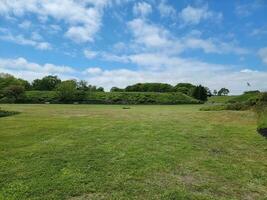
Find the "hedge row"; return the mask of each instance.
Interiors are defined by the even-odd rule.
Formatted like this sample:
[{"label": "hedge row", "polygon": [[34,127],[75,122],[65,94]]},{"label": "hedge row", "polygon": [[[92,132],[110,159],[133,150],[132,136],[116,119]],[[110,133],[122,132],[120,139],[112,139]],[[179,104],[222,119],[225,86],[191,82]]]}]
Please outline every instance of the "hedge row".
[{"label": "hedge row", "polygon": [[[197,104],[202,102],[197,100],[182,93],[166,93],[144,92],[146,93],[138,92],[85,92],[87,93],[77,95],[68,103],[75,103],[75,102],[87,104]],[[47,103],[45,102],[54,103],[65,103],[59,101],[57,97],[57,93],[54,91],[29,91],[25,93],[24,97],[19,100],[18,103]],[[5,103],[11,103],[9,99],[3,98],[0,102]]]}]

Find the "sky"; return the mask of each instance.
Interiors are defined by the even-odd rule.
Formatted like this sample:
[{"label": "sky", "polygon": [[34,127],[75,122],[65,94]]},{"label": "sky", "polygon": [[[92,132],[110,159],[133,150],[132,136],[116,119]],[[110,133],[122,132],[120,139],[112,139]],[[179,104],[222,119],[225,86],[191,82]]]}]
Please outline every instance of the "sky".
[{"label": "sky", "polygon": [[213,0],[90,0],[0,0],[0,73],[9,73],[13,75],[30,81],[48,75],[58,75],[62,80],[69,79],[86,80],[90,84],[104,87],[107,91],[114,86],[122,88],[129,85],[141,82],[160,82],[174,85],[180,82],[189,82],[195,84],[201,84],[208,87],[212,90],[224,87],[229,88],[232,94],[238,94],[248,90],[257,90],[267,91],[267,1],[263,0],[218,1]]}]

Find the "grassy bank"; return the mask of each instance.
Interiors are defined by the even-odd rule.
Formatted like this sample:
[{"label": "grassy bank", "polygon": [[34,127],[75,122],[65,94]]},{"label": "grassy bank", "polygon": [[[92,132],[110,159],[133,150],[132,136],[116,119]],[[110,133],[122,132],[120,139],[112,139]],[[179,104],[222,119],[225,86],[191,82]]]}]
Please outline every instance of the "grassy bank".
[{"label": "grassy bank", "polygon": [[210,199],[222,200],[231,199],[263,199],[267,197],[267,164],[266,150],[267,140],[256,133],[257,122],[255,113],[251,111],[243,111],[199,112],[200,105],[158,106],[130,106],[131,109],[125,110],[121,106],[115,105],[21,105],[10,104],[1,106],[6,110],[17,110],[22,114],[0,119],[0,199],[95,199]]},{"label": "grassy bank", "polygon": [[[71,103],[76,102],[87,104],[171,104],[169,105],[176,104],[196,104],[200,103],[199,101],[182,93],[176,92],[178,93],[167,93],[145,92],[146,93],[138,92],[88,92],[81,96],[77,96],[71,100]],[[27,91],[24,97],[21,101],[21,103],[43,103],[47,102],[54,103],[60,103],[58,99],[55,91]]]}]

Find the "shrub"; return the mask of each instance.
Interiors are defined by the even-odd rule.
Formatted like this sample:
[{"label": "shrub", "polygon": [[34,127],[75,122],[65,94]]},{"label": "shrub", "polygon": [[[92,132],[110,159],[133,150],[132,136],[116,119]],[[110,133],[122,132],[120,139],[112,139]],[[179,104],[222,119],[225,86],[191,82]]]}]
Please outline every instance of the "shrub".
[{"label": "shrub", "polygon": [[194,88],[193,89],[192,93],[192,97],[201,101],[207,101],[207,96],[208,98],[207,94],[207,90],[202,86],[200,85]]},{"label": "shrub", "polygon": [[76,86],[76,82],[75,82],[71,80],[67,80],[69,81],[64,81],[57,85],[56,90],[57,97],[60,102],[68,103],[73,101],[74,99],[75,101],[75,95],[77,91]]},{"label": "shrub", "polygon": [[24,87],[20,85],[11,85],[7,87],[4,90],[4,96],[10,99],[14,99],[11,101],[17,102],[20,98],[21,100],[23,96],[25,91]]}]

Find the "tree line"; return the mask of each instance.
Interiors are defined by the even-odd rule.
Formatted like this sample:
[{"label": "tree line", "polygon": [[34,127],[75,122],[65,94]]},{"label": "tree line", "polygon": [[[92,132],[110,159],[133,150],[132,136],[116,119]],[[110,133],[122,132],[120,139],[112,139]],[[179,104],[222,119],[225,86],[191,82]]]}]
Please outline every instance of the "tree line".
[{"label": "tree line", "polygon": [[[56,76],[49,75],[42,78],[33,80],[31,83],[27,81],[13,76],[9,74],[0,73],[0,99],[4,97],[11,98],[15,101],[22,97],[25,91],[56,91],[59,99],[65,102],[75,97],[82,98],[86,92],[104,92],[104,88],[89,84],[83,80],[78,81],[74,80],[67,80],[63,81]],[[111,88],[110,92],[153,92],[166,93],[179,92],[185,94],[194,98],[201,101],[206,101],[208,96],[217,95],[227,95],[229,92],[229,90],[225,88],[220,89],[219,91],[215,90],[212,93],[209,88],[205,87],[201,85],[194,85],[190,83],[179,83],[175,86],[165,83],[138,83],[133,85],[130,85],[123,89],[116,87]]]}]

